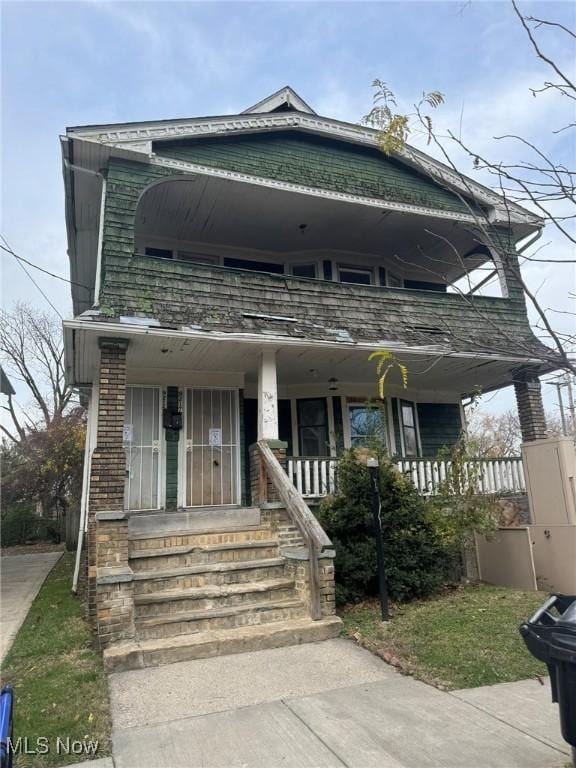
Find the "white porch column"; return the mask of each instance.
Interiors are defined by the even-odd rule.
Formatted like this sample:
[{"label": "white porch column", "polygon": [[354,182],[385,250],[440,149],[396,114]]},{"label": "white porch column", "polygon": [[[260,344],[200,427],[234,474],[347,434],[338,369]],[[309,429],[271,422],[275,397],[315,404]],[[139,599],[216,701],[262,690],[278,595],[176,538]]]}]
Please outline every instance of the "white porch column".
[{"label": "white porch column", "polygon": [[258,373],[258,440],[279,440],[278,417],[278,408],[276,362],[276,349],[264,349],[261,354]]}]

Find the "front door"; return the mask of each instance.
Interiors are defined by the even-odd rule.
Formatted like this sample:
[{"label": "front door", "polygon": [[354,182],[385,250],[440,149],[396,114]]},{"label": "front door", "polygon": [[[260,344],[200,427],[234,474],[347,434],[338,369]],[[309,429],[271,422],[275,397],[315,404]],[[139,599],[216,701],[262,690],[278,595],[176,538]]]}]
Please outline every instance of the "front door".
[{"label": "front door", "polygon": [[185,445],[186,449],[185,472],[185,505],[189,507],[200,506],[233,505],[239,503],[239,449],[238,390],[190,388],[186,390],[185,405]]},{"label": "front door", "polygon": [[160,484],[159,480],[161,443],[160,438],[160,388],[149,386],[127,386],[126,391],[124,428],[124,446],[126,453],[126,473],[124,503],[125,508],[129,510],[138,510],[155,509],[159,507]]}]

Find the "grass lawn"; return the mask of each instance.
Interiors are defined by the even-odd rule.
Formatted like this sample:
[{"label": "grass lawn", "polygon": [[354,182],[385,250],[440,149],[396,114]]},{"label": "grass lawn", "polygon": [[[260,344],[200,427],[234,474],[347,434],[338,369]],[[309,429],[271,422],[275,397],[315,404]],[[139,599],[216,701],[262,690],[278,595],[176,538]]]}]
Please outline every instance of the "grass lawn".
[{"label": "grass lawn", "polygon": [[17,754],[13,762],[20,768],[39,768],[77,762],[91,755],[57,754],[55,745],[58,737],[62,739],[99,741],[96,757],[102,757],[110,753],[110,720],[107,683],[99,653],[92,647],[92,634],[83,617],[83,604],[70,592],[75,555],[66,552],[50,574],[33,603],[30,611],[3,665],[2,682],[13,684],[15,689],[14,738],[27,737],[29,750],[35,748],[37,737],[47,737],[51,751],[44,755]]},{"label": "grass lawn", "polygon": [[380,620],[379,603],[372,601],[344,608],[341,612],[346,634],[354,638],[361,644],[417,678],[446,689],[467,688],[547,675],[547,668],[528,653],[518,632],[518,625],[544,601],[544,593],[527,592],[485,585],[465,585],[444,593],[440,596],[427,600],[392,606],[390,623],[383,626]]}]

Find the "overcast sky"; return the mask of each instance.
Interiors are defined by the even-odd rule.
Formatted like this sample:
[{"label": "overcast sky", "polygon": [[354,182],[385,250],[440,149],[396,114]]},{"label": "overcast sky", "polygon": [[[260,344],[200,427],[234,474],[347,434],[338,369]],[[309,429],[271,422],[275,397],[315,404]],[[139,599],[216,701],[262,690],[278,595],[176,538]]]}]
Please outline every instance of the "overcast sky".
[{"label": "overcast sky", "polygon": [[[494,135],[519,132],[574,167],[574,146],[568,133],[552,133],[572,119],[569,100],[531,95],[529,87],[539,87],[550,74],[535,56],[507,0],[496,1],[404,2],[241,3],[107,2],[4,2],[2,8],[2,146],[3,178],[2,233],[18,254],[59,275],[68,276],[59,137],[67,126],[236,113],[288,83],[320,114],[356,123],[370,109],[372,79],[384,79],[408,108],[423,90],[439,89],[446,95],[446,103],[437,117],[438,125],[460,132],[467,143],[499,161],[517,157],[512,147],[492,141]],[[531,264],[525,268],[526,279],[545,306],[568,310],[568,290],[574,290],[574,265]],[[21,299],[45,307],[49,306],[12,257],[2,253],[3,306]],[[523,11],[575,27],[575,3],[549,1],[520,3]],[[68,285],[36,272],[34,278],[65,317],[72,313]],[[541,256],[574,258],[574,253],[550,230],[543,239],[551,244]],[[503,391],[484,405],[497,411],[515,406],[511,392]],[[556,36],[553,53],[567,67],[573,70],[568,38],[560,45]],[[574,318],[558,312],[551,317],[560,328],[570,328]],[[470,164],[462,159],[461,170],[471,171]]]}]

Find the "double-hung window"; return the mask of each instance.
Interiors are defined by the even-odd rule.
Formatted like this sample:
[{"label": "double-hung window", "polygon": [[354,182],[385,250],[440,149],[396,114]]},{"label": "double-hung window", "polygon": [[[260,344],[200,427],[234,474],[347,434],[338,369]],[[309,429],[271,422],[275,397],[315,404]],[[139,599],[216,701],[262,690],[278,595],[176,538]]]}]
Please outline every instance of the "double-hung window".
[{"label": "double-hung window", "polygon": [[373,282],[373,271],[369,269],[356,268],[340,266],[338,268],[339,282],[366,285],[371,285]]},{"label": "double-hung window", "polygon": [[297,406],[299,441],[300,456],[330,456],[329,434],[328,429],[327,406],[325,398],[297,399]]},{"label": "double-hung window", "polygon": [[418,456],[418,437],[417,433],[415,403],[408,401],[400,400],[400,414],[405,456]]},{"label": "double-hung window", "polygon": [[383,406],[368,403],[366,404],[352,404],[348,406],[350,433],[350,439],[351,447],[356,447],[363,446],[370,447],[376,444],[383,445],[388,449],[386,416]]}]

